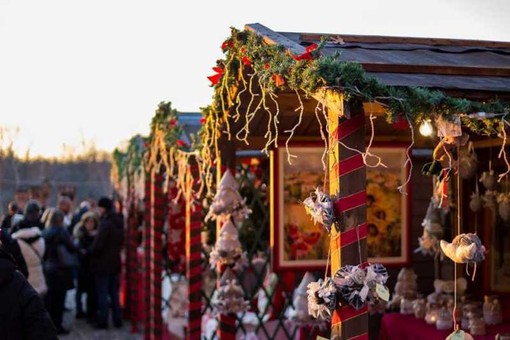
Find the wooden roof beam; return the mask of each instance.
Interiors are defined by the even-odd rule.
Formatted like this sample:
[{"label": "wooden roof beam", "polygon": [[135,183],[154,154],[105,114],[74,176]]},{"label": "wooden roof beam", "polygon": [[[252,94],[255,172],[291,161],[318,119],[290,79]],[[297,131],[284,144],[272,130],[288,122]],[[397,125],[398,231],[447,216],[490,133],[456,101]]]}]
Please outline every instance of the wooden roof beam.
[{"label": "wooden roof beam", "polygon": [[298,43],[286,37],[279,33],[275,32],[271,30],[265,26],[259,23],[254,23],[245,25],[245,29],[249,31],[253,32],[261,36],[266,43],[270,45],[280,45],[286,48],[290,52],[295,55],[299,55],[305,52],[307,50]]},{"label": "wooden roof beam", "polygon": [[510,42],[476,40],[453,39],[437,38],[400,37],[396,36],[359,35],[328,34],[300,33],[300,41],[310,43],[320,41],[322,36],[340,37],[346,43],[380,43],[403,44],[434,45],[432,46],[454,46],[475,47],[498,48],[510,48]]}]

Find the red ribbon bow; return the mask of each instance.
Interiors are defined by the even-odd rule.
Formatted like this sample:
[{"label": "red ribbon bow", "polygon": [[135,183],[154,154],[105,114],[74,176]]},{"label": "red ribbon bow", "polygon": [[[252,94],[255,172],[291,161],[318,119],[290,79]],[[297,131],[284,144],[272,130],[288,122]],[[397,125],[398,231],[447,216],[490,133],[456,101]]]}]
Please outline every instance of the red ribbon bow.
[{"label": "red ribbon bow", "polygon": [[212,69],[217,73],[215,74],[207,77],[211,82],[212,84],[210,85],[214,85],[218,84],[219,81],[223,75],[224,71],[222,67],[214,67]]},{"label": "red ribbon bow", "polygon": [[302,60],[311,60],[313,59],[312,52],[317,49],[318,45],[314,43],[305,48],[307,49],[305,51],[305,52],[300,55],[294,56],[293,55],[293,59],[297,61]]}]

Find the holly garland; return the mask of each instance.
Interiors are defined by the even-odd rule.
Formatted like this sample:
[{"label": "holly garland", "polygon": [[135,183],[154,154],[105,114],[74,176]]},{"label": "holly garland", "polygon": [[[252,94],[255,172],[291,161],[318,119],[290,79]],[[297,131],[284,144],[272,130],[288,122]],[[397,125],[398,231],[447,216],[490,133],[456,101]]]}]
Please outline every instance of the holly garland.
[{"label": "holly garland", "polygon": [[441,91],[420,87],[398,87],[384,85],[375,78],[367,74],[359,63],[341,61],[338,54],[325,56],[320,54],[327,40],[323,39],[319,45],[311,44],[302,55],[293,55],[280,45],[266,45],[261,37],[247,30],[241,31],[231,28],[231,36],[221,45],[226,59],[218,60],[215,69],[216,74],[208,78],[215,88],[214,101],[211,109],[217,112],[210,117],[228,126],[228,116],[235,119],[237,115],[227,114],[234,104],[239,105],[236,101],[235,87],[240,86],[238,93],[246,91],[247,87],[254,86],[244,76],[248,74],[257,74],[257,84],[265,94],[274,94],[276,90],[289,90],[302,92],[309,97],[325,87],[336,87],[343,91],[346,99],[362,102],[377,102],[383,105],[387,110],[386,120],[391,124],[404,119],[414,124],[419,123],[426,117],[442,115],[444,119],[451,119],[457,115],[461,115],[463,124],[477,134],[494,135],[498,129],[495,125],[499,119],[480,119],[466,114],[481,112],[496,113],[502,115],[510,112],[510,105],[495,98],[487,102],[479,102],[461,98],[450,97]]},{"label": "holly garland", "polygon": [[128,146],[126,151],[122,151],[117,147],[113,152],[113,165],[112,173],[114,177],[113,183],[118,183],[128,176],[133,175],[139,175],[143,172],[144,156],[148,143],[148,137],[144,137],[140,135],[134,135],[128,142]]}]

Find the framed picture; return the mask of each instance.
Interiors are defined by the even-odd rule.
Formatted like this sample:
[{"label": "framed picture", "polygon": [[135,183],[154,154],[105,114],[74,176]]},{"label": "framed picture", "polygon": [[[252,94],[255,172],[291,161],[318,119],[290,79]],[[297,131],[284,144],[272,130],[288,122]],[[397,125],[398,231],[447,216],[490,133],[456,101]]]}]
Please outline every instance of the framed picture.
[{"label": "framed picture", "polygon": [[[271,191],[271,207],[272,223],[271,243],[273,251],[274,270],[290,270],[294,269],[321,270],[325,268],[328,254],[329,238],[322,225],[315,224],[307,214],[302,203],[316,187],[323,188],[325,173],[322,162],[323,144],[302,144],[289,147],[290,152],[297,157],[292,159],[292,165],[288,162],[285,148],[279,148],[273,151],[271,157]],[[404,169],[406,147],[372,147],[371,152],[380,156],[387,167],[367,168],[367,216],[368,236],[367,243],[370,262],[400,265],[409,262],[409,245],[408,214],[410,194],[402,195],[397,188],[407,179],[408,169]]]},{"label": "framed picture", "polygon": [[410,203],[411,195],[410,184],[405,188],[406,194],[402,194],[397,188],[407,180],[409,168],[404,166],[406,159],[406,146],[381,146],[372,148],[371,152],[381,158],[386,167],[367,168],[367,182],[366,186],[367,196],[367,226],[368,230],[367,249],[369,261],[373,263],[381,263],[385,265],[407,265],[410,261]]},{"label": "framed picture", "polygon": [[322,188],[325,174],[322,163],[323,147],[319,144],[308,144],[289,147],[290,153],[298,157],[292,159],[292,165],[287,160],[287,154],[284,147],[274,150],[271,159],[272,195],[271,209],[272,215],[272,237],[273,261],[275,270],[288,269],[296,269],[317,270],[325,267],[328,253],[329,237],[320,224],[315,225],[306,212],[302,203],[317,186]]}]

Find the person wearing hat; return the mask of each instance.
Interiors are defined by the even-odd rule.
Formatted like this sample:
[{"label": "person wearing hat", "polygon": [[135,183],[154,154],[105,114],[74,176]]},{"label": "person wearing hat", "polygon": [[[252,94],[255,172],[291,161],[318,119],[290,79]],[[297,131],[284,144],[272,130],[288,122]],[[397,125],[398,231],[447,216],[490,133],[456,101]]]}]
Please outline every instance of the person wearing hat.
[{"label": "person wearing hat", "polygon": [[98,232],[92,245],[91,250],[91,271],[94,275],[98,303],[97,328],[102,329],[108,328],[109,300],[110,299],[112,310],[114,327],[121,327],[122,323],[119,294],[121,263],[121,259],[120,255],[124,236],[124,225],[122,215],[115,211],[112,199],[105,197],[101,197],[98,201],[98,207],[100,218]]},{"label": "person wearing hat", "polygon": [[[99,221],[98,215],[94,211],[89,211],[82,214],[80,220],[75,226],[73,235],[78,247],[79,261],[76,296],[76,318],[82,318],[87,317],[87,320],[91,322],[95,321],[97,306],[97,297],[94,278],[93,274],[90,269],[91,248],[97,232]],[[83,310],[82,301],[82,295],[86,293],[86,314]]]},{"label": "person wearing hat", "polygon": [[10,253],[4,249],[2,240],[0,242],[0,338],[4,340],[38,339],[43,340],[58,340],[55,327],[50,318],[39,295],[16,268],[16,262]]}]

